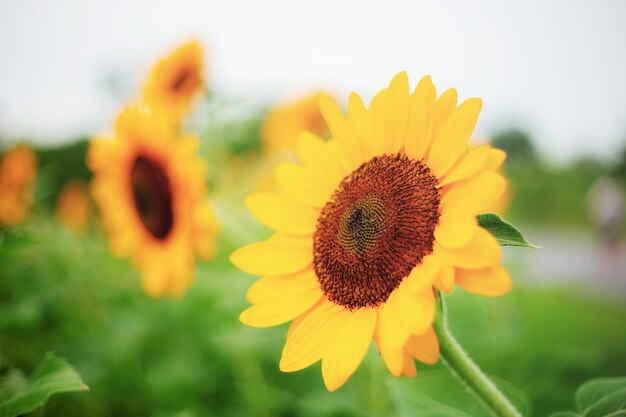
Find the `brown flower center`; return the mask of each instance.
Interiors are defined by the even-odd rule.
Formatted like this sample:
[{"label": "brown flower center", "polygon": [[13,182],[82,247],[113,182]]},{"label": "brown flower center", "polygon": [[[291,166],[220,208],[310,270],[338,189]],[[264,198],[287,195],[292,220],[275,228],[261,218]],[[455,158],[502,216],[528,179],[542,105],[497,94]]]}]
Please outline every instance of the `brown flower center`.
[{"label": "brown flower center", "polygon": [[198,76],[194,70],[190,68],[184,67],[172,78],[170,86],[171,91],[175,93],[183,93],[189,90],[196,88],[200,81]]},{"label": "brown flower center", "polygon": [[432,251],[435,227],[438,223],[440,196],[436,186],[437,180],[426,165],[402,155],[383,155],[372,159],[362,165],[343,180],[321,212],[314,236],[314,267],[322,289],[330,300],[351,310],[363,307],[374,307],[385,302],[391,293],[420,261]]},{"label": "brown flower center", "polygon": [[147,157],[143,156],[138,156],[133,165],[130,178],[133,197],[137,212],[143,224],[150,233],[156,238],[160,240],[166,239],[173,227],[172,197],[168,178],[160,165]]}]

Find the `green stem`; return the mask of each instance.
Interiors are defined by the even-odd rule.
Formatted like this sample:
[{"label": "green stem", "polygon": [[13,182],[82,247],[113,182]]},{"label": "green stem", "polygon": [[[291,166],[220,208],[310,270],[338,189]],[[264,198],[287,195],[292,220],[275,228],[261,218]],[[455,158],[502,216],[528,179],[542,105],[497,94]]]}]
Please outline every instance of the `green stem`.
[{"label": "green stem", "polygon": [[452,372],[466,387],[473,395],[479,399],[492,415],[499,417],[521,417],[522,415],[494,384],[471,359],[452,335],[447,325],[447,321],[445,303],[442,294],[441,299],[442,312],[437,317],[434,323],[434,327],[439,339],[441,358],[448,366]]}]

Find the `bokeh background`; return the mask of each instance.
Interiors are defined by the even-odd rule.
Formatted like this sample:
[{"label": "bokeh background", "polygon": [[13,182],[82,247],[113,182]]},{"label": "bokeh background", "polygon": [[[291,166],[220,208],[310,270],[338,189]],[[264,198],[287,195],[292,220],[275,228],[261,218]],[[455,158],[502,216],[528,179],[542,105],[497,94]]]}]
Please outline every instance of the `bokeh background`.
[{"label": "bokeh background", "polygon": [[[389,376],[373,347],[355,376],[335,394],[325,392],[318,366],[292,375],[277,370],[286,328],[250,329],[238,322],[238,314],[246,306],[245,291],[255,278],[234,270],[226,258],[236,247],[268,235],[245,210],[241,201],[248,192],[262,186],[274,156],[263,151],[260,130],[270,109],[314,91],[326,91],[345,105],[349,91],[359,91],[366,101],[400,70],[407,70],[412,84],[428,73],[440,91],[455,86],[461,97],[482,96],[484,103],[474,142],[491,143],[509,152],[505,170],[511,182],[506,219],[517,225],[540,250],[505,249],[505,262],[516,284],[511,294],[490,300],[457,290],[449,297],[452,330],[469,353],[535,416],[574,408],[574,389],[594,376],[626,376],[626,263],[624,203],[606,203],[600,195],[609,187],[614,196],[626,194],[626,56],[624,51],[626,5],[622,2],[534,1],[506,5],[496,1],[464,2],[294,2],[274,0],[258,2],[181,1],[161,4],[148,1],[42,1],[0,2],[0,154],[19,141],[35,147],[38,165],[32,213],[20,225],[0,228],[0,367],[32,370],[48,350],[72,362],[90,388],[88,393],[59,395],[34,415],[69,416],[403,416],[418,415],[415,410],[432,400],[451,405],[463,396],[463,389],[440,367],[421,366],[416,380],[396,380]],[[108,129],[119,107],[134,95],[154,61],[173,46],[193,37],[206,47],[208,91],[187,126],[202,137],[201,155],[210,162],[210,199],[225,229],[218,239],[220,255],[213,263],[197,262],[197,282],[182,300],[151,299],[141,291],[138,274],[127,261],[112,258],[93,203],[87,232],[77,233],[61,223],[57,214],[60,190],[72,179],[88,183],[91,175],[84,162],[90,136]],[[618,212],[609,234],[598,212]]]}]

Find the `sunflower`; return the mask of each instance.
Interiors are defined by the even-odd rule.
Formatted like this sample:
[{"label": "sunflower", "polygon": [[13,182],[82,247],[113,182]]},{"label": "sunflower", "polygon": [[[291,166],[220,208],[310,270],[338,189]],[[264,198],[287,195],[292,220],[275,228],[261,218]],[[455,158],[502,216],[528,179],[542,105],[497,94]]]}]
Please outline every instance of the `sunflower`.
[{"label": "sunflower", "polygon": [[323,92],[314,92],[303,98],[280,105],[269,111],[261,128],[261,139],[264,156],[260,171],[255,177],[255,191],[273,191],[277,189],[274,173],[277,166],[282,162],[296,160],[295,152],[297,138],[301,132],[306,131],[323,138],[327,137],[329,131],[320,111],[318,103],[322,97],[330,99],[329,95]]},{"label": "sunflower", "polygon": [[496,171],[506,157],[502,151],[486,146],[467,151],[467,144],[481,110],[481,99],[471,98],[457,106],[457,92],[450,88],[438,98],[430,77],[423,77],[411,95],[406,72],[401,72],[366,106],[357,94],[350,95],[346,117],[330,99],[320,99],[320,109],[331,133],[329,142],[307,132],[298,138],[297,151],[302,164],[284,163],[275,170],[281,193],[255,193],[246,200],[248,208],[259,221],[275,231],[269,239],[240,248],[231,255],[231,261],[244,272],[262,276],[246,293],[252,305],[241,314],[240,320],[249,326],[268,327],[291,321],[280,363],[280,370],[290,372],[306,368],[321,359],[324,383],[331,392],[341,386],[357,369],[373,339],[392,375],[416,375],[414,359],[435,364],[439,355],[438,339],[432,328],[436,304],[434,289],[449,293],[455,285],[482,295],[499,295],[511,288],[510,277],[500,264],[501,251],[495,238],[477,224],[476,215],[491,208],[505,188],[506,180]]},{"label": "sunflower", "polygon": [[321,98],[330,99],[328,94],[321,92],[314,92],[299,100],[276,107],[269,112],[261,128],[261,137],[264,152],[268,154],[279,153],[285,151],[294,151],[296,147],[296,140],[301,132],[307,131],[324,138],[328,133],[328,128],[320,111],[318,103]]},{"label": "sunflower", "polygon": [[192,104],[204,87],[204,76],[203,53],[201,45],[195,41],[190,41],[181,45],[169,54],[158,61],[153,67],[143,91],[142,100],[154,107],[161,109],[180,118],[188,113]]},{"label": "sunflower", "polygon": [[36,155],[30,146],[23,144],[18,144],[9,149],[0,162],[0,225],[5,225],[10,226],[18,224],[25,220],[30,212],[33,202],[33,190],[37,172],[37,166]]},{"label": "sunflower", "polygon": [[214,255],[216,250],[212,235],[217,232],[216,220],[206,198],[205,176],[208,167],[196,154],[199,143],[195,136],[185,136],[177,137],[167,119],[153,109],[136,105],[124,109],[117,118],[113,137],[93,139],[88,154],[88,164],[94,173],[91,191],[100,209],[104,226],[110,233],[110,243],[114,253],[123,257],[131,257],[142,272],[142,284],[146,293],[154,297],[165,295],[179,298],[194,279],[194,253],[204,259]]},{"label": "sunflower", "polygon": [[88,227],[90,212],[90,202],[85,184],[80,180],[71,180],[64,186],[59,195],[57,202],[56,213],[60,223],[67,229],[75,233],[84,233]]}]

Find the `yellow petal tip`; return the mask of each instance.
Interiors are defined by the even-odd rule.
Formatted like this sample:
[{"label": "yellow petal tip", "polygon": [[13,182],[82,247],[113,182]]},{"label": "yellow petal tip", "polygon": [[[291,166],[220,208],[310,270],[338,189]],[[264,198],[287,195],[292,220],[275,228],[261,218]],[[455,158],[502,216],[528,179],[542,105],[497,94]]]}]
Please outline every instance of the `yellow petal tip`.
[{"label": "yellow petal tip", "polygon": [[293,364],[290,364],[285,361],[283,356],[280,361],[279,364],[279,369],[281,372],[290,373],[298,370],[300,370],[293,367]]},{"label": "yellow petal tip", "polygon": [[241,258],[240,260],[241,247],[230,254],[228,258],[231,264],[240,269],[242,269],[241,266]]}]

